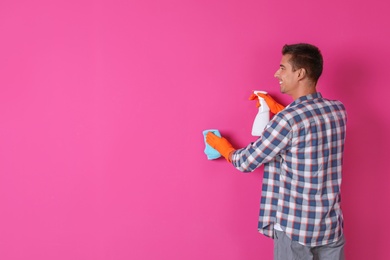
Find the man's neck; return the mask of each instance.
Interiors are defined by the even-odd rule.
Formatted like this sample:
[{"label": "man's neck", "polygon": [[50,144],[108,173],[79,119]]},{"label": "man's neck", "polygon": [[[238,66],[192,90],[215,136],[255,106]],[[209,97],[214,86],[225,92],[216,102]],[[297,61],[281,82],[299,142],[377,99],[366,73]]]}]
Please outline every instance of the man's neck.
[{"label": "man's neck", "polygon": [[298,87],[296,92],[291,95],[293,99],[294,100],[295,100],[303,96],[306,96],[312,94],[317,93],[316,88],[316,84],[306,84]]}]

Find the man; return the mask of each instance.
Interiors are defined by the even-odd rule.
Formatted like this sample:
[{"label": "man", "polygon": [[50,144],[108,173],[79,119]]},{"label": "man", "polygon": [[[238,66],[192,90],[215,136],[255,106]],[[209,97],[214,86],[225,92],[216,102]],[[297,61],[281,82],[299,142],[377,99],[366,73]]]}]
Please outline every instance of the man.
[{"label": "man", "polygon": [[280,66],[274,75],[279,81],[281,92],[292,97],[294,101],[284,109],[268,95],[263,95],[272,112],[276,114],[268,124],[259,138],[245,148],[236,150],[232,146],[224,137],[219,137],[210,132],[206,136],[207,143],[218,151],[241,172],[251,172],[264,163],[264,171],[259,221],[259,232],[274,239],[274,259],[282,260],[297,259],[344,259],[343,217],[340,205],[340,190],[342,175],[342,164],[347,117],[345,108],[341,102],[324,99],[316,89],[317,82],[322,73],[323,59],[320,50],[315,46],[308,44],[295,44],[283,46]]}]

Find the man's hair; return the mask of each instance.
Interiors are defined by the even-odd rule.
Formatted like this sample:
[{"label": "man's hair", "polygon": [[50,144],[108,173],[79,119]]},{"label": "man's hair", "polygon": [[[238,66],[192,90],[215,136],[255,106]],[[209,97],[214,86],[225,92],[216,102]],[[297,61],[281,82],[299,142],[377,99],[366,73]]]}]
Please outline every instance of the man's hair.
[{"label": "man's hair", "polygon": [[291,56],[290,62],[292,66],[293,71],[303,68],[305,69],[308,77],[310,79],[316,84],[322,73],[323,67],[323,59],[322,55],[320,51],[316,46],[310,44],[302,43],[297,44],[287,45],[283,45],[282,53],[283,55],[290,54]]}]

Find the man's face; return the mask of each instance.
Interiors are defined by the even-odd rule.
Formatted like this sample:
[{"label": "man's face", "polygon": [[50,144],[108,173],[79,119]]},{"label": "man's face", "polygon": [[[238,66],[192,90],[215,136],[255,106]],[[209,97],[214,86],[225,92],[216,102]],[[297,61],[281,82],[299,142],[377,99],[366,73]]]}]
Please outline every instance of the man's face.
[{"label": "man's face", "polygon": [[290,53],[285,55],[283,55],[281,60],[279,69],[276,72],[274,76],[275,77],[279,80],[280,88],[281,93],[288,94],[292,94],[296,89],[298,85],[298,78],[299,70],[293,71],[292,65],[289,62],[289,61],[291,57]]}]

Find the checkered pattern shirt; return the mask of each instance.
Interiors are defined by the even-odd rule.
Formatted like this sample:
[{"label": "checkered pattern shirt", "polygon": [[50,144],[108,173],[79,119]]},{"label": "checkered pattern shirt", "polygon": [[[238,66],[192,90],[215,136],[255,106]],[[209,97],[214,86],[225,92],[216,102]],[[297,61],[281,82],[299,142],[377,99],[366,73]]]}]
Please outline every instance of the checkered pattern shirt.
[{"label": "checkered pattern shirt", "polygon": [[275,115],[266,127],[259,139],[242,149],[236,150],[232,156],[232,163],[239,170],[245,172],[251,172],[264,163],[264,173],[262,189],[259,222],[259,232],[273,238],[274,223],[279,223],[283,230],[292,240],[311,247],[323,245],[337,241],[343,233],[343,218],[340,203],[340,188],[342,176],[342,165],[347,116],[345,108],[341,102],[324,99],[320,93],[315,93],[297,99],[282,111]]}]

